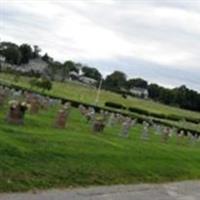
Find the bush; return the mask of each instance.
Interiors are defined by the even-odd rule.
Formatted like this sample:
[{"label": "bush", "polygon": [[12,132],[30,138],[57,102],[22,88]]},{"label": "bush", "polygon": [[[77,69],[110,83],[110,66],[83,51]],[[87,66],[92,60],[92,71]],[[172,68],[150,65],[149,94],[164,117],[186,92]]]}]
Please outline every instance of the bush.
[{"label": "bush", "polygon": [[[144,115],[153,117],[161,119],[165,119],[173,121],[178,121],[182,120],[182,117],[181,116],[173,115],[174,114],[168,115],[160,113],[155,113],[151,112],[138,108],[133,107],[129,107],[129,109],[127,109],[131,112],[134,112],[135,113]],[[200,122],[200,119],[185,118],[185,119],[187,122],[196,123],[196,124]]]},{"label": "bush", "polygon": [[198,124],[200,123],[200,119],[190,118],[185,118],[186,121],[189,122],[193,123]]},{"label": "bush", "polygon": [[37,83],[36,84],[37,87],[42,89],[43,91],[46,90],[51,90],[52,86],[52,82],[49,80],[45,78],[41,78],[43,79],[38,79]]},{"label": "bush", "polygon": [[105,102],[105,106],[117,109],[121,109],[125,110],[126,108],[126,107],[120,104],[112,102]]},{"label": "bush", "polygon": [[142,109],[131,107],[130,106],[128,110],[131,112],[134,112],[140,114],[150,116],[150,113],[147,111]]},{"label": "bush", "polygon": [[43,93],[45,90],[51,90],[52,88],[52,82],[49,80],[45,78],[37,78],[39,79],[35,78],[31,78],[33,79],[30,79],[29,83],[31,87],[31,88],[36,87],[42,89]]}]

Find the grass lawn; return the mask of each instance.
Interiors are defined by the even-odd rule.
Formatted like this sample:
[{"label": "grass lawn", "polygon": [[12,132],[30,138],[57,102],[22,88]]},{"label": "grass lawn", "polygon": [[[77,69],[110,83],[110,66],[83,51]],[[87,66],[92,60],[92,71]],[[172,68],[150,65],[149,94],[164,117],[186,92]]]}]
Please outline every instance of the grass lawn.
[{"label": "grass lawn", "polygon": [[122,184],[148,182],[157,182],[174,181],[188,179],[200,179],[200,142],[194,146],[188,145],[186,140],[184,145],[177,145],[175,137],[170,140],[168,144],[162,144],[158,136],[152,134],[150,141],[145,142],[140,140],[141,126],[138,125],[131,129],[130,138],[127,139],[119,137],[120,127],[106,128],[102,135],[95,135],[91,133],[89,125],[76,109],[72,109],[67,128],[63,130],[53,128],[53,122],[56,114],[57,108],[52,108],[47,111],[43,110],[38,115],[31,115],[27,113],[24,126],[11,125],[4,121],[5,115],[7,108],[0,108],[0,192],[17,191],[22,191],[36,188],[45,189],[43,188],[97,185]]},{"label": "grass lawn", "polygon": [[[147,110],[151,112],[158,113],[171,114],[183,117],[190,117],[200,119],[200,113],[198,112],[194,112],[169,106],[161,104],[160,103],[149,100],[144,100],[136,98],[131,97],[127,99],[122,98],[122,96],[112,92],[102,90],[100,97],[99,104],[97,105],[104,106],[106,101],[110,101],[122,104],[128,107],[132,107],[131,106],[142,109]],[[95,99],[97,90],[87,87],[81,86],[80,84],[72,83],[73,82],[68,83],[54,82],[53,85],[53,89],[49,92],[47,92],[47,93],[58,96],[80,101],[87,103],[94,104]],[[14,81],[14,76],[10,74],[0,73],[0,80],[9,83],[16,84],[16,85],[25,87],[30,88],[29,82],[29,78],[27,77],[23,77],[21,76],[19,81],[16,83],[15,79]]]}]

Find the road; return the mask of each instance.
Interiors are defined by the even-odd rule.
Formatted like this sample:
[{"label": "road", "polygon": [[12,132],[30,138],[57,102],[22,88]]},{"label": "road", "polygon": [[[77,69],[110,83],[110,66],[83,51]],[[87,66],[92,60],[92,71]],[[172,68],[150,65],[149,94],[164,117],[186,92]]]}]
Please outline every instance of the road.
[{"label": "road", "polygon": [[56,189],[44,191],[35,191],[24,193],[20,193],[0,194],[0,200],[200,200],[200,181],[186,181],[184,182],[173,183],[165,184],[150,184],[130,185],[124,186],[126,185],[110,186],[96,187],[73,189]]}]

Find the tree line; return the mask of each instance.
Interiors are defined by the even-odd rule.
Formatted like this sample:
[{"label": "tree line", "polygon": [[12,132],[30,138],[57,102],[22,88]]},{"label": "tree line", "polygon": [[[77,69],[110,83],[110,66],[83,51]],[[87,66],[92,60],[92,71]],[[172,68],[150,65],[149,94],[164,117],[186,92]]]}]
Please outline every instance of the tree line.
[{"label": "tree line", "polygon": [[129,92],[131,88],[136,87],[147,89],[149,93],[149,98],[162,103],[196,111],[200,111],[200,94],[197,92],[186,87],[185,85],[172,89],[165,88],[156,84],[149,84],[146,80],[139,78],[132,78],[128,79],[126,73],[119,71],[115,71],[108,75],[103,79],[102,75],[98,69],[68,60],[63,63],[56,61],[46,53],[43,55],[41,55],[41,49],[36,45],[32,46],[28,44],[24,44],[18,45],[14,43],[8,42],[0,42],[0,55],[4,56],[7,63],[18,65],[25,64],[29,63],[30,60],[36,58],[40,58],[48,63],[48,67],[45,71],[52,81],[55,80],[55,76],[59,73],[61,77],[61,81],[65,81],[69,76],[69,72],[74,72],[78,74],[81,71],[84,76],[97,80],[97,86],[101,79],[103,81],[102,88],[125,95],[131,94]]}]

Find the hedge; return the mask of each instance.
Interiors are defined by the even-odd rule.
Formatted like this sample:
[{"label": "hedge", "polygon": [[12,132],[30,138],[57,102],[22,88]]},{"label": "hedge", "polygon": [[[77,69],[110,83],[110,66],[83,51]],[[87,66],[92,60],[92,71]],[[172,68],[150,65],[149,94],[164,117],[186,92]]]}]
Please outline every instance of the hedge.
[{"label": "hedge", "polygon": [[149,116],[154,117],[161,119],[165,119],[175,121],[180,121],[184,119],[185,120],[188,122],[194,123],[196,124],[200,123],[200,119],[190,118],[186,117],[184,118],[180,116],[175,115],[173,114],[169,115],[158,113],[149,112],[149,111],[138,108],[133,107],[129,107],[128,109],[131,113],[132,112],[140,114]]},{"label": "hedge", "polygon": [[105,102],[105,106],[118,109],[122,109],[125,110],[126,108],[126,107],[120,104],[112,102]]}]

